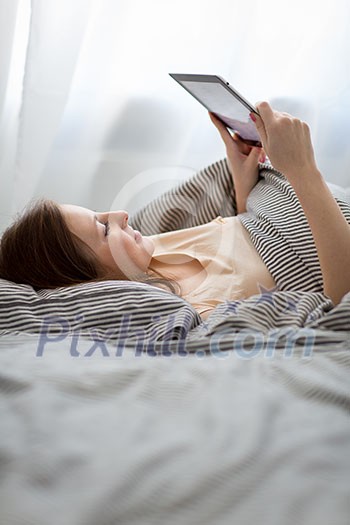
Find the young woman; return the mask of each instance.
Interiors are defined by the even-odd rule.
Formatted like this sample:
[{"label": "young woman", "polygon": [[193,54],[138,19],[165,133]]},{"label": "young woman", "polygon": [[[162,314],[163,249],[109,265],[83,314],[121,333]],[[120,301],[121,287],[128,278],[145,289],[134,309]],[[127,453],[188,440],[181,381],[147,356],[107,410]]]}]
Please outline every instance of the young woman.
[{"label": "young woman", "polygon": [[[49,288],[71,285],[93,280],[118,279],[139,280],[166,287],[173,292],[178,292],[194,306],[204,319],[217,304],[226,300],[242,298],[280,287],[279,279],[272,276],[267,259],[263,260],[246,227],[247,198],[259,181],[259,161],[264,161],[266,153],[275,169],[282,173],[295,192],[311,231],[321,271],[323,291],[336,305],[350,289],[350,226],[317,167],[307,124],[287,114],[274,111],[266,101],[257,105],[260,116],[251,114],[261,138],[263,149],[247,146],[236,135],[232,136],[218,119],[210,115],[226,146],[228,166],[234,183],[237,213],[234,217],[219,217],[207,224],[157,235],[144,236],[129,225],[127,211],[97,213],[78,206],[57,204],[51,201],[41,200],[24,213],[2,236],[0,248],[0,277],[37,288]],[[297,268],[295,268],[294,287],[304,290],[303,279],[298,280]],[[282,215],[286,211],[282,209],[277,212]]]}]

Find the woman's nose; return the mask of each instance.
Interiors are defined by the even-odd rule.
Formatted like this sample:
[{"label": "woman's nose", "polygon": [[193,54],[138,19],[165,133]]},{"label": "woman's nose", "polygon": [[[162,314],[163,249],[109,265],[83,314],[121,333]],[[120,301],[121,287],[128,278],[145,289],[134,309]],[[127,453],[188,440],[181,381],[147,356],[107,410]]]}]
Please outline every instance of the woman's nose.
[{"label": "woman's nose", "polygon": [[127,211],[123,210],[118,210],[120,211],[112,212],[112,214],[114,214],[117,221],[121,228],[125,228],[127,226],[129,217]]}]

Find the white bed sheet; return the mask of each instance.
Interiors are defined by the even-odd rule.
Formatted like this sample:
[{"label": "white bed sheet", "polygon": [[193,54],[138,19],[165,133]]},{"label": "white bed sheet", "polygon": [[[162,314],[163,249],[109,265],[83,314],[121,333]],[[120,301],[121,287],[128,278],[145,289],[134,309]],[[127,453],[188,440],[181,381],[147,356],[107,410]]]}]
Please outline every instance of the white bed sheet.
[{"label": "white bed sheet", "polygon": [[[346,525],[350,514],[349,482],[350,460],[350,391],[349,387],[350,355],[348,351],[316,352],[309,359],[295,353],[289,359],[278,353],[271,359],[261,357],[245,360],[232,353],[229,357],[136,357],[128,354],[118,359],[100,357],[97,352],[90,358],[73,358],[69,355],[71,340],[67,339],[51,345],[41,358],[35,357],[37,346],[35,338],[14,342],[4,336],[0,343],[1,387],[1,433],[0,437],[1,483],[0,523],[8,525],[22,524],[49,525],[127,525],[253,524]],[[80,354],[92,347],[90,342],[80,340]]]}]

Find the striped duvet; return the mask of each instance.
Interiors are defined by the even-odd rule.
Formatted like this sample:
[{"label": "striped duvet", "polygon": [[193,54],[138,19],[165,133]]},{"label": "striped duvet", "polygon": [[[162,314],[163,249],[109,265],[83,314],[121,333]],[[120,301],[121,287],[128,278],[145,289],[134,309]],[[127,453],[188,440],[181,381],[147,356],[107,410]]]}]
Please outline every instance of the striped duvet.
[{"label": "striped duvet", "polygon": [[[26,287],[0,280],[0,430],[0,524],[71,525],[199,525],[263,524],[344,525],[349,523],[350,341],[350,292],[336,307],[322,294],[319,269],[308,227],[298,211],[299,204],[283,176],[262,165],[260,181],[249,198],[248,213],[240,216],[259,252],[274,275],[279,288],[241,301],[221,303],[204,323],[189,304],[177,296],[145,284],[113,281],[38,292]],[[197,225],[214,217],[235,214],[235,195],[225,160],[205,169],[149,205],[133,217],[133,226],[146,233]],[[349,221],[349,208],[340,204]]]},{"label": "striped duvet", "polygon": [[[258,343],[264,347],[274,341],[274,347],[281,347],[288,338],[288,345],[303,346],[306,338],[309,346],[326,345],[349,346],[350,332],[350,294],[346,295],[341,303],[334,308],[330,300],[323,295],[321,273],[311,232],[294,191],[284,177],[270,166],[261,164],[259,182],[250,194],[246,213],[239,215],[254,244],[277,283],[277,290],[269,290],[245,300],[226,302],[218,306],[205,323],[200,318],[192,306],[181,298],[158,288],[140,283],[117,281],[84,284],[68,288],[35,292],[32,288],[0,280],[0,334],[38,334],[45,343],[70,337],[90,339],[98,342],[99,352],[103,344],[109,354],[114,355],[126,348],[139,353],[146,352],[153,354],[190,353],[232,350],[244,341],[245,348],[256,348]],[[153,201],[130,218],[131,224],[145,235],[199,225],[218,216],[230,216],[236,214],[235,191],[226,160],[221,160],[204,169]],[[350,206],[342,201],[337,202],[350,223]]]}]

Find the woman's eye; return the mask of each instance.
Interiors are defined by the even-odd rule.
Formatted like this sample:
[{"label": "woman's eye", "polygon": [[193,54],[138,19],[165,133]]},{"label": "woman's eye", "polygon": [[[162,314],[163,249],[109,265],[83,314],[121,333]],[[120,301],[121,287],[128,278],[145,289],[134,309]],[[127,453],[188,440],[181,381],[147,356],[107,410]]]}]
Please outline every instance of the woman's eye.
[{"label": "woman's eye", "polygon": [[105,231],[104,235],[107,236],[108,236],[110,228],[108,220],[105,224],[104,222]]}]

